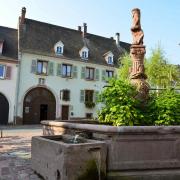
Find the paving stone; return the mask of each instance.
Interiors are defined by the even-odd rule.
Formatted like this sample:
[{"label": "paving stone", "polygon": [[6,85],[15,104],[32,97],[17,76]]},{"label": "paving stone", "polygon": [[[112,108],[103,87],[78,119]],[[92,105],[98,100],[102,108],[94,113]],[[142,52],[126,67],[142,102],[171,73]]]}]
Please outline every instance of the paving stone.
[{"label": "paving stone", "polygon": [[31,159],[30,161],[31,155],[31,137],[34,135],[41,135],[42,131],[40,129],[39,133],[33,134],[30,129],[28,133],[19,134],[17,130],[16,135],[15,133],[8,137],[5,137],[0,139],[1,143],[0,148],[0,180],[42,180],[32,171],[31,166]]}]

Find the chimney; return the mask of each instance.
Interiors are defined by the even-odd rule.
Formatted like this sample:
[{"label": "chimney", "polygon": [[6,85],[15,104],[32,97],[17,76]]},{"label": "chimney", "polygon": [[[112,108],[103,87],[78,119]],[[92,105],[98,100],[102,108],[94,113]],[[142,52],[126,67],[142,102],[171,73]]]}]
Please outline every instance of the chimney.
[{"label": "chimney", "polygon": [[25,22],[26,9],[27,8],[23,7],[21,13],[20,23],[22,26]]},{"label": "chimney", "polygon": [[78,26],[78,31],[81,32],[81,26]]},{"label": "chimney", "polygon": [[120,33],[116,33],[116,45],[119,46],[120,46]]},{"label": "chimney", "polygon": [[87,24],[85,23],[83,23],[84,30],[83,33],[83,37],[86,38],[87,32]]}]

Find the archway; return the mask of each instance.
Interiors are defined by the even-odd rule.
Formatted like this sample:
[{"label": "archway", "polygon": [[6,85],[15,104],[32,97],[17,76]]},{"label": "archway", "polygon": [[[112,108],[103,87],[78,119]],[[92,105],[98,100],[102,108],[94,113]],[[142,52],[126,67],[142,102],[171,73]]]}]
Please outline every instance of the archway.
[{"label": "archway", "polygon": [[9,104],[7,99],[4,95],[0,93],[0,125],[7,125],[8,124],[9,110]]},{"label": "archway", "polygon": [[47,89],[42,87],[38,87],[31,90],[27,93],[24,99],[23,108],[23,124],[39,124],[41,120],[53,120],[55,119],[56,109],[56,101],[54,95]]}]

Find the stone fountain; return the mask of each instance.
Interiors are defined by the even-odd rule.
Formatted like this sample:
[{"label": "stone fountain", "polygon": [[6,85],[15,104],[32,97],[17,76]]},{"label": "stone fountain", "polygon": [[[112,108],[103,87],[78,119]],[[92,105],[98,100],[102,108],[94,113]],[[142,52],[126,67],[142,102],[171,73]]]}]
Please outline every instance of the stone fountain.
[{"label": "stone fountain", "polygon": [[132,15],[133,21],[131,29],[133,40],[130,50],[130,53],[132,61],[132,65],[130,77],[131,81],[131,83],[137,87],[138,94],[136,96],[137,99],[144,103],[148,98],[149,88],[149,84],[146,82],[147,76],[145,73],[144,62],[144,56],[146,52],[145,47],[143,44],[143,40],[144,36],[143,30],[141,28],[140,18],[141,14],[140,13],[140,9],[136,8],[132,10]]}]

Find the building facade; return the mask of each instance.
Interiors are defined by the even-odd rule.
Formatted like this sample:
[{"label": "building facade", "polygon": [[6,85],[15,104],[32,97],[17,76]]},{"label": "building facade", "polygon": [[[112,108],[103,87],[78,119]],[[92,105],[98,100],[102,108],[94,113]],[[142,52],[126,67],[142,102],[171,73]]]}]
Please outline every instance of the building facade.
[{"label": "building facade", "polygon": [[0,26],[0,125],[5,125],[9,123],[13,123],[14,121],[15,111],[16,91],[17,76],[18,62],[18,46],[17,31],[18,30]]},{"label": "building facade", "polygon": [[125,51],[129,51],[130,46],[128,43],[120,42],[118,32],[116,35],[116,39],[94,35],[87,32],[87,25],[85,23],[76,30],[41,22],[26,18],[26,9],[22,7],[22,12],[19,19],[18,34],[18,67],[17,80],[16,82],[17,86],[15,94],[16,100],[15,104],[14,119],[14,124],[38,124],[42,120],[53,120],[57,119],[63,120],[91,118],[97,117],[97,111],[100,107],[100,105],[96,103],[99,92],[107,85],[107,79],[117,75],[118,59]]}]

